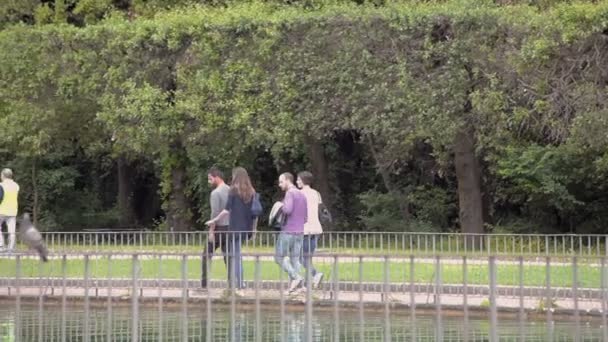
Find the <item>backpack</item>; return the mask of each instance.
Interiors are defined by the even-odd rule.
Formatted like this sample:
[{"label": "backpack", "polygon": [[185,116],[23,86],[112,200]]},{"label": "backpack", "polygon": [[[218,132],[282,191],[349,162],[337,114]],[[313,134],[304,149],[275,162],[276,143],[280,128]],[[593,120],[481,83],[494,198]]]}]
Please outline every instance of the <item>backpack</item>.
[{"label": "backpack", "polygon": [[333,220],[332,216],[328,209],[322,201],[321,196],[319,192],[317,192],[319,199],[318,212],[319,220],[322,226],[323,225],[330,224],[334,221]]},{"label": "backpack", "polygon": [[251,212],[253,217],[257,217],[261,216],[263,212],[263,208],[261,203],[259,194],[255,192],[251,205]]}]

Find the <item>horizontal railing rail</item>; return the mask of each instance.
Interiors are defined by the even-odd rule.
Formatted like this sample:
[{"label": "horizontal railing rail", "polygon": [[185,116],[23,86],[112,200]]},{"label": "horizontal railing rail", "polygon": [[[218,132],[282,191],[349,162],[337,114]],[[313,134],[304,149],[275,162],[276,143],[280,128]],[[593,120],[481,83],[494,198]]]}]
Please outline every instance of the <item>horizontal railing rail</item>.
[{"label": "horizontal railing rail", "polygon": [[[427,255],[444,254],[510,255],[523,255],[608,256],[608,235],[538,234],[473,234],[451,233],[396,232],[326,232],[318,237],[317,243],[318,249],[331,253],[343,253],[348,252],[372,254],[423,254]],[[59,252],[72,250],[79,251],[128,250],[151,250],[170,251],[175,249],[194,251],[203,249],[208,239],[208,231],[186,232],[126,231],[109,232],[104,230],[99,232],[42,232],[49,249]],[[278,232],[274,231],[259,231],[250,237],[243,235],[242,241],[245,250],[257,251],[274,248]]]}]

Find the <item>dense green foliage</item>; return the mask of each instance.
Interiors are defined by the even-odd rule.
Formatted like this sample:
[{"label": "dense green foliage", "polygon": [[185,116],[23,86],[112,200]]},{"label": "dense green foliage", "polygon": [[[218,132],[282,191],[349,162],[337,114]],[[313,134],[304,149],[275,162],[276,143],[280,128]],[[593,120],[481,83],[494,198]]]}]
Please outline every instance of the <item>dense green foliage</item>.
[{"label": "dense green foliage", "polygon": [[248,168],[268,207],[277,196],[276,179],[280,172],[312,169],[318,179],[317,184],[339,221],[333,229],[437,231],[514,230],[520,232],[607,232],[601,224],[607,219],[608,141],[608,2],[518,2],[498,4],[484,0],[434,2],[396,1],[115,1],[28,1],[0,4],[0,109],[2,166],[13,167],[22,189],[21,208],[32,211],[46,229],[134,226],[181,229],[199,229],[207,213],[206,170],[214,163],[228,170],[237,164]]}]

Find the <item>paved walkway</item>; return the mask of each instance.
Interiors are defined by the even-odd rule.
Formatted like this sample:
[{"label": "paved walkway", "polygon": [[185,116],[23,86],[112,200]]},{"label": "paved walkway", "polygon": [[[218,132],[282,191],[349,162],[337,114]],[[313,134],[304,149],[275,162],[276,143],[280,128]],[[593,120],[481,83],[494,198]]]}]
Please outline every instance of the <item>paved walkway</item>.
[{"label": "paved walkway", "polygon": [[[311,292],[313,305],[325,307],[338,305],[342,307],[350,307],[357,308],[362,304],[368,309],[411,310],[412,302],[418,310],[436,310],[439,306],[442,310],[465,311],[465,297],[461,295],[447,294],[435,295],[431,293],[411,295],[405,292],[392,292],[387,294],[347,291],[336,292],[325,290]],[[158,302],[160,297],[165,302],[230,302],[232,298],[224,296],[225,290],[217,288],[204,291],[197,289],[165,288],[143,287],[138,289],[139,299],[142,303],[149,302]],[[235,301],[242,303],[255,303],[257,299],[264,304],[276,305],[282,301],[290,305],[306,305],[306,292],[290,295],[283,291],[264,289],[248,289],[243,291],[243,297],[235,297]],[[111,297],[116,301],[131,301],[133,289],[129,287],[98,288],[66,287],[65,296],[71,299],[83,299],[88,295],[89,299],[104,301]],[[63,288],[59,287],[31,286],[19,287],[0,287],[0,299],[15,299],[16,297],[36,299],[43,295],[45,300],[59,300],[64,296]],[[601,300],[591,300],[579,299],[577,303],[571,299],[559,299],[554,301],[554,307],[549,310],[553,314],[573,315],[576,307],[581,315],[601,316],[602,304]],[[502,313],[518,313],[520,306],[520,297],[499,296],[496,301],[498,310]],[[487,313],[489,309],[488,296],[468,295],[466,299],[466,306],[468,310]],[[522,301],[524,311],[529,315],[548,314],[547,310],[541,307],[542,298],[524,297]]]}]

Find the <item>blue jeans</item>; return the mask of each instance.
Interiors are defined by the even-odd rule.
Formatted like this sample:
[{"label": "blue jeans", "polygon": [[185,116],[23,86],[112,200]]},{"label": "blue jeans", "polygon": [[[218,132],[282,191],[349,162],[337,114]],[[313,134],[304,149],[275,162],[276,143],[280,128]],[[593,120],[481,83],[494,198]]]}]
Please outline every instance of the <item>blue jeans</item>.
[{"label": "blue jeans", "polygon": [[[300,262],[303,239],[303,234],[296,234],[280,233],[276,245],[275,262],[286,272],[287,272],[291,280],[301,278],[300,271],[301,266]],[[286,259],[289,255],[289,261]]]},{"label": "blue jeans", "polygon": [[244,288],[242,260],[241,247],[243,240],[242,234],[238,233],[227,233],[227,241],[225,259],[227,264],[228,280],[228,287],[241,289]]},{"label": "blue jeans", "polygon": [[312,263],[312,259],[317,246],[318,235],[305,235],[303,239],[302,255],[301,262],[305,269],[311,272],[311,277],[315,276],[317,272]]}]

